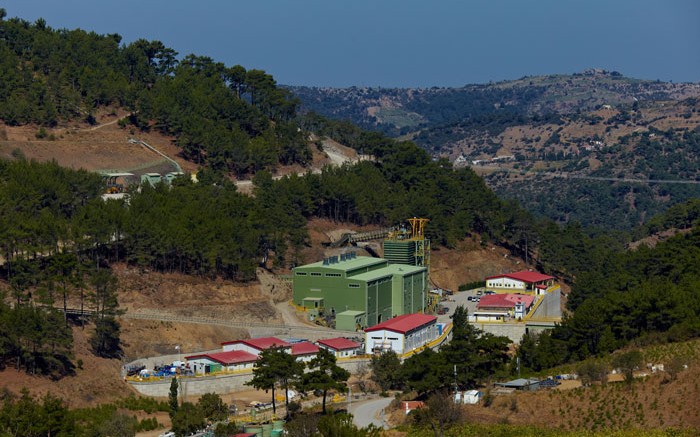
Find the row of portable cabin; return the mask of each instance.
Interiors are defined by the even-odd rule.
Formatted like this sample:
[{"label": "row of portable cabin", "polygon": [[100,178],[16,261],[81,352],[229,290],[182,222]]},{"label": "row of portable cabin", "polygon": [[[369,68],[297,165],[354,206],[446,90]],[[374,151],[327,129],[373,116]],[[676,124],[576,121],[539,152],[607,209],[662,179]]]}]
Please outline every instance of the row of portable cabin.
[{"label": "row of portable cabin", "polygon": [[362,343],[341,337],[319,340],[315,343],[304,340],[288,342],[275,337],[264,337],[260,338],[230,341],[222,343],[222,352],[203,353],[186,356],[188,368],[198,375],[221,372],[231,372],[249,370],[253,368],[258,357],[262,351],[274,347],[280,348],[294,356],[300,361],[307,362],[314,358],[321,348],[331,351],[338,358],[345,358],[363,354]]}]

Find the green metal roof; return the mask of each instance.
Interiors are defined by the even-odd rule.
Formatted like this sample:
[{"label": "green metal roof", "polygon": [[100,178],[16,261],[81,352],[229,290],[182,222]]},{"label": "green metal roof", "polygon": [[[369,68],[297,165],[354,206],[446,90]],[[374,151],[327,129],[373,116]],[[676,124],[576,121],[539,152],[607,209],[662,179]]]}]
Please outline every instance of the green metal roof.
[{"label": "green metal roof", "polygon": [[342,271],[346,272],[351,270],[386,263],[387,261],[382,258],[378,258],[358,256],[358,257],[334,263],[325,264],[321,261],[297,267],[293,270],[302,269],[307,270],[311,268],[316,268],[323,269],[326,271]]},{"label": "green metal roof", "polygon": [[394,264],[379,269],[356,275],[354,275],[348,278],[350,280],[357,280],[367,282],[390,276],[398,275],[405,276],[426,270],[425,267],[396,264]]},{"label": "green metal roof", "polygon": [[425,271],[427,268],[420,266],[406,265],[398,264],[390,264],[389,266],[379,270],[387,270],[392,271],[392,274],[396,274],[400,275],[405,276],[421,271]]},{"label": "green metal roof", "polygon": [[348,316],[355,317],[360,316],[365,314],[365,312],[363,311],[351,310],[347,310],[336,314],[336,317],[341,315],[344,316]]},{"label": "green metal roof", "polygon": [[394,275],[385,267],[360,274],[354,275],[346,279],[355,280],[364,282],[368,282],[386,277],[390,277]]}]

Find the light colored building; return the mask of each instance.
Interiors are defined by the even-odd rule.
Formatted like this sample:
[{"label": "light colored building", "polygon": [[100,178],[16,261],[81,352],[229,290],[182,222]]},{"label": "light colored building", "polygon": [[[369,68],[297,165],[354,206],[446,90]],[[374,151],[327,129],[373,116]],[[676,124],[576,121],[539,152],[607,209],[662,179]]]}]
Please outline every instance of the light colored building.
[{"label": "light colored building", "polygon": [[455,403],[460,404],[475,404],[479,403],[482,397],[482,393],[477,390],[468,390],[463,392],[457,391],[454,395],[454,399]]},{"label": "light colored building", "polygon": [[515,380],[499,383],[495,383],[495,386],[500,387],[509,388],[513,388],[517,390],[528,391],[537,391],[540,387],[540,381],[532,378],[528,379],[521,378]]},{"label": "light colored building", "polygon": [[319,350],[319,346],[316,345],[308,341],[304,341],[300,342],[294,343],[291,346],[291,354],[295,357],[297,361],[308,362],[315,358]]},{"label": "light colored building", "polygon": [[257,357],[262,351],[274,347],[281,347],[286,353],[291,353],[291,344],[275,337],[264,337],[260,338],[230,341],[222,343],[223,352],[234,351],[244,351],[254,355]]},{"label": "light colored building", "polygon": [[531,271],[521,271],[517,272],[492,276],[485,279],[487,289],[495,291],[497,293],[521,293],[539,295],[547,293],[555,284],[554,277],[537,272]]},{"label": "light colored building", "polygon": [[398,354],[402,355],[425,345],[434,340],[440,335],[436,324],[437,318],[434,316],[418,313],[414,314],[408,314],[399,316],[365,329],[365,351],[367,354],[378,353],[393,351]]},{"label": "light colored building", "polygon": [[318,340],[317,343],[319,347],[331,351],[338,358],[343,358],[355,356],[362,353],[361,344],[351,340],[341,337],[335,338]]},{"label": "light colored building", "polygon": [[252,369],[257,359],[257,355],[252,354],[248,352],[239,350],[232,350],[232,351],[191,355],[184,357],[195,374],[206,374],[224,371],[230,371]]},{"label": "light colored building", "polygon": [[523,319],[531,309],[535,300],[535,296],[522,294],[493,294],[482,296],[477,306],[476,310],[470,318],[473,321],[501,321],[512,318],[517,319]]}]

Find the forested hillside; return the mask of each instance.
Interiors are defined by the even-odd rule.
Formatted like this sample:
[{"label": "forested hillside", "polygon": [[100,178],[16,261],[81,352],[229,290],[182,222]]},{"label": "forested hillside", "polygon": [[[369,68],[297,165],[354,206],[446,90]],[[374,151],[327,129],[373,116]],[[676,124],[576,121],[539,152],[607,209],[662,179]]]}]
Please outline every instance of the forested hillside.
[{"label": "forested hillside", "polygon": [[[160,130],[173,136],[185,155],[202,166],[197,184],[184,177],[170,186],[162,185],[132,190],[127,199],[102,201],[103,184],[98,175],[25,160],[21,153],[14,153],[12,162],[0,162],[0,239],[3,261],[2,276],[11,287],[11,305],[3,309],[7,322],[2,330],[10,340],[2,351],[2,364],[60,376],[72,372],[69,342],[63,346],[38,332],[12,331],[22,326],[10,322],[31,312],[56,333],[66,337],[67,319],[54,310],[76,305],[99,314],[92,343],[93,351],[100,356],[118,356],[120,352],[116,284],[109,273],[112,262],[125,262],[136,268],[247,281],[255,278],[255,269],[269,257],[276,268],[284,269],[304,261],[298,255],[308,243],[306,221],[314,216],[364,225],[391,226],[415,215],[431,219],[427,232],[436,244],[451,246],[468,235],[510,246],[515,251],[529,249],[543,258],[565,260],[554,245],[537,253],[533,241],[547,241],[546,237],[531,237],[551,231],[518,208],[500,201],[474,172],[431,160],[427,153],[409,142],[398,142],[380,134],[365,132],[354,126],[312,116],[296,118],[294,100],[266,73],[237,66],[228,68],[210,59],[189,55],[178,61],[175,53],[158,42],[141,41],[119,46],[120,36],[51,29],[42,19],[32,24],[20,19],[1,21],[4,78],[0,106],[0,116],[7,125],[28,124],[49,127],[65,123],[93,123],[92,111],[103,107],[128,108],[132,113],[121,123],[125,129]],[[276,179],[267,171],[277,163],[305,162],[309,132],[333,138],[374,158],[354,165]],[[238,192],[229,176],[253,172],[253,197]],[[561,272],[573,275],[577,267],[550,264]]]},{"label": "forested hillside", "polygon": [[[2,273],[12,286],[16,310],[25,305],[65,306],[69,297],[78,298],[82,305],[105,309],[104,338],[94,343],[97,354],[118,353],[118,344],[108,344],[119,328],[110,325],[119,308],[110,299],[111,279],[99,276],[112,262],[125,261],[134,267],[245,281],[255,278],[255,267],[270,256],[275,267],[284,269],[302,262],[300,252],[308,243],[306,220],[317,217],[365,225],[391,226],[415,215],[431,219],[426,232],[435,244],[449,247],[469,235],[504,246],[548,272],[577,284],[572,296],[572,308],[605,297],[604,284],[615,278],[612,266],[648,269],[652,258],[625,260],[647,252],[624,253],[625,238],[605,233],[592,234],[576,223],[562,227],[551,221],[535,218],[511,202],[500,200],[470,168],[455,168],[448,160],[432,160],[428,153],[414,144],[312,114],[296,117],[293,100],[267,74],[241,67],[226,68],[212,60],[191,55],[178,62],[174,53],[155,42],[118,46],[118,36],[101,36],[80,31],[54,31],[41,21],[32,24],[16,19],[0,22],[12,67],[4,71],[16,81],[7,91],[16,98],[28,98],[33,85],[52,98],[26,101],[24,120],[4,115],[6,123],[58,123],[84,114],[103,104],[132,106],[130,122],[143,129],[161,129],[175,136],[184,153],[203,165],[198,184],[185,179],[132,192],[127,200],[103,202],[101,180],[93,174],[63,170],[54,163],[30,163],[18,155],[13,162],[0,163],[0,239],[5,265]],[[273,162],[302,161],[301,155],[289,159],[284,150],[307,150],[304,140],[310,132],[335,140],[373,158],[356,164],[277,179],[265,170]],[[65,79],[36,47],[31,38],[46,39],[57,54],[81,40],[110,48],[102,53],[86,50],[84,61],[75,67],[85,75],[98,66],[123,78],[117,92],[94,99],[101,86]],[[621,144],[641,151],[659,141],[666,152],[661,164],[632,160],[640,172],[667,166],[692,177],[695,163],[679,159],[684,142],[698,142],[694,132],[656,131],[622,137]],[[232,168],[240,159],[231,154],[234,143],[269,151],[267,164]],[[238,192],[225,175],[242,171],[255,171],[253,197]],[[74,88],[76,111],[60,105],[67,82]],[[633,335],[616,333],[611,348],[643,332],[640,327]],[[5,362],[26,363],[26,359],[7,352]],[[664,243],[682,245],[692,240],[692,235]],[[613,281],[616,292],[633,285]],[[42,81],[23,76],[28,67]],[[56,113],[54,118],[35,119],[36,114]],[[663,331],[674,324],[646,328]],[[279,144],[294,145],[291,149],[279,148]],[[605,350],[588,347],[588,353]],[[144,56],[129,57],[136,51]]]},{"label": "forested hillside", "polygon": [[289,121],[295,116],[296,101],[289,92],[276,86],[276,81],[262,70],[248,70],[238,65],[229,67],[208,57],[189,55],[179,59],[177,52],[158,41],[139,40],[123,46],[119,34],[101,35],[81,30],[52,29],[42,18],[33,23],[18,18],[4,19],[6,14],[3,9],[0,24],[0,118],[8,125],[34,123],[49,127],[71,120],[80,119],[94,124],[94,112],[97,108],[110,105],[127,108],[133,112],[128,121],[142,129],[156,129],[175,136],[185,156],[218,172],[244,174],[265,168],[270,169],[281,163],[306,163],[310,155],[305,139]]},{"label": "forested hillside", "polygon": [[[171,272],[215,280],[252,281],[261,265],[280,273],[307,260],[301,254],[310,243],[306,224],[317,217],[355,225],[392,226],[416,215],[430,219],[426,231],[435,248],[451,248],[470,236],[475,245],[500,245],[527,263],[573,286],[568,298],[569,314],[552,332],[524,339],[518,351],[524,370],[542,370],[594,356],[599,357],[631,344],[677,341],[700,336],[700,307],[697,296],[700,285],[700,229],[698,200],[695,184],[653,185],[590,178],[699,180],[698,154],[700,115],[693,97],[661,105],[656,99],[673,99],[693,94],[694,87],[628,80],[615,73],[591,72],[570,77],[527,78],[511,83],[467,87],[456,94],[444,89],[398,92],[386,99],[379,90],[371,98],[390,105],[372,109],[377,119],[365,118],[365,126],[383,122],[387,132],[402,133],[428,122],[443,126],[421,133],[420,141],[456,141],[461,155],[477,160],[509,152],[513,161],[472,167],[455,166],[446,156],[436,157],[418,145],[311,112],[297,114],[297,100],[264,71],[226,65],[194,54],[182,57],[159,42],[140,40],[124,46],[119,35],[99,35],[79,30],[54,30],[43,21],[7,20],[0,9],[0,118],[4,124],[50,128],[69,123],[94,124],[94,112],[108,108],[127,116],[119,122],[123,131],[156,130],[172,137],[184,156],[199,167],[198,182],[182,177],[170,184],[144,185],[121,200],[103,200],[104,184],[98,175],[25,159],[18,151],[10,161],[0,161],[0,284],[6,291],[0,303],[0,366],[58,378],[76,374],[82,364],[73,362],[71,329],[85,328],[85,318],[70,319],[68,309],[90,310],[89,343],[93,354],[108,359],[122,356],[115,263],[124,263],[139,280],[146,271]],[[482,334],[466,323],[466,311],[458,309],[451,345],[414,355],[392,376],[399,386],[424,394],[457,380],[455,362],[463,363],[457,381],[466,387],[508,371],[509,349],[505,340]],[[61,403],[48,396],[39,401],[26,394],[20,398],[5,396],[0,415],[16,429],[34,429],[37,435],[62,429],[67,436],[84,432],[76,426],[95,428],[116,413],[117,405],[83,413],[103,422],[74,418]],[[272,174],[279,164],[307,164],[314,138],[334,140],[368,157],[358,163],[276,178]],[[669,232],[652,247],[640,244],[630,251],[625,231],[646,220],[633,234],[637,240]],[[252,177],[252,194],[240,193],[232,179],[243,175]],[[476,171],[493,174],[487,179],[508,198],[499,198]],[[19,411],[31,413],[39,426],[29,426]],[[514,197],[533,207],[534,214],[522,209]],[[592,230],[576,220],[600,226]],[[669,206],[667,214],[649,217]]]},{"label": "forested hillside", "polygon": [[[688,214],[671,214],[677,218],[683,216],[694,224],[691,231],[678,234],[652,248],[642,244],[635,250],[608,254],[603,262],[584,272],[578,277],[568,300],[569,307],[573,312],[560,326],[532,341],[526,341],[520,351],[526,366],[537,370],[592,356],[603,356],[634,341],[638,344],[673,342],[683,341],[700,335],[700,307],[698,303],[698,288],[700,284],[700,223],[693,211],[697,206],[688,205],[684,208]],[[670,224],[676,221],[670,215],[654,221]]]},{"label": "forested hillside", "polygon": [[592,69],[571,75],[555,75],[526,77],[516,80],[495,83],[466,85],[460,88],[361,88],[357,87],[339,88],[288,87],[301,101],[301,110],[313,112],[335,119],[350,121],[366,129],[378,130],[393,136],[412,133],[420,133],[416,140],[422,147],[439,149],[446,141],[450,131],[464,124],[487,125],[492,117],[506,119],[500,114],[509,115],[508,119],[551,114],[566,114],[589,111],[604,105],[632,104],[636,101],[661,101],[676,100],[700,95],[700,87],[696,84],[677,84],[628,78],[619,73]]},{"label": "forested hillside", "polygon": [[[488,85],[477,85],[456,89],[393,90],[375,89],[350,89],[340,90],[293,88],[303,101],[302,107],[330,116],[360,121],[368,128],[384,130],[394,135],[405,134],[434,156],[445,157],[458,166],[472,166],[501,197],[515,199],[533,214],[563,223],[577,221],[589,226],[628,231],[671,206],[700,195],[697,140],[700,117],[698,102],[700,86],[696,84],[673,84],[629,79],[615,72],[589,71],[571,76],[534,77]],[[400,113],[405,116],[417,122],[397,121]]]}]

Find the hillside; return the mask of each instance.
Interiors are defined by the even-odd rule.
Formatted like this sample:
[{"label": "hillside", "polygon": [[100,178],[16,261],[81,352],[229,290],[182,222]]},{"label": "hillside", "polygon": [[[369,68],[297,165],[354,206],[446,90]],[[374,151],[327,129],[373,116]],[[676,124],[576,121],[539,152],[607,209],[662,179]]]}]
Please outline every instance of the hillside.
[{"label": "hillside", "polygon": [[696,383],[700,375],[699,346],[697,341],[652,347],[644,349],[645,363],[669,363],[673,357],[679,357],[688,368],[674,375],[664,372],[653,373],[645,366],[636,373],[637,379],[630,387],[621,381],[620,375],[610,375],[610,382],[603,385],[595,384],[590,387],[581,387],[573,381],[565,381],[560,389],[539,391],[534,393],[519,393],[506,397],[496,398],[491,408],[467,407],[467,415],[481,423],[506,423],[524,425],[534,425],[571,431],[586,429],[594,431],[607,430],[675,428],[700,428],[700,417],[693,407],[700,401],[700,395]]},{"label": "hillside", "polygon": [[[560,222],[577,221],[607,229],[630,230],[671,206],[700,196],[700,106],[695,98],[677,102],[639,104],[637,109],[625,108],[604,109],[568,118],[560,124],[511,126],[499,135],[478,140],[471,136],[452,145],[452,151],[459,151],[461,165],[472,165],[475,160],[480,162],[473,168],[484,176],[488,184],[501,196],[516,199],[527,209]],[[497,156],[512,156],[512,160],[491,160]]]},{"label": "hillside", "polygon": [[[455,89],[400,90],[396,89],[326,89],[292,88],[304,103],[303,107],[332,117],[347,118],[368,127],[412,139],[434,156],[447,158],[457,166],[469,166],[484,177],[488,185],[504,198],[513,198],[533,214],[564,223],[574,221],[607,229],[629,230],[670,206],[700,195],[697,182],[700,176],[698,140],[700,84],[676,84],[629,79],[615,73],[589,71],[571,76],[547,76]],[[637,182],[652,179],[651,183]]]},{"label": "hillside", "polygon": [[[78,405],[107,401],[130,392],[118,372],[123,361],[147,355],[183,353],[216,347],[225,338],[271,334],[302,338],[328,334],[326,328],[310,327],[289,304],[289,284],[277,275],[333,253],[324,245],[348,230],[369,230],[398,225],[408,217],[428,217],[426,232],[432,244],[431,269],[433,284],[450,289],[505,271],[535,268],[573,285],[568,302],[573,314],[539,339],[526,339],[517,352],[525,368],[537,371],[629,347],[632,342],[681,341],[700,336],[697,269],[699,231],[680,232],[651,248],[624,251],[626,239],[614,233],[594,232],[576,224],[564,225],[526,213],[515,201],[500,199],[475,170],[493,172],[492,183],[509,197],[527,194],[549,202],[533,210],[566,223],[588,214],[587,224],[624,229],[647,218],[657,204],[674,204],[694,195],[694,184],[645,193],[601,179],[592,180],[615,189],[591,189],[587,178],[649,179],[697,178],[698,112],[695,86],[626,80],[620,74],[595,71],[570,77],[551,77],[465,88],[457,97],[448,90],[428,90],[411,97],[409,116],[395,110],[394,129],[410,132],[437,155],[449,156],[452,144],[426,141],[458,141],[461,160],[485,160],[506,152],[513,156],[467,168],[433,156],[413,143],[310,114],[297,114],[297,100],[263,71],[226,65],[193,54],[182,58],[156,40],[120,45],[121,37],[76,31],[55,31],[40,20],[33,24],[14,19],[0,21],[0,76],[0,156],[0,205],[0,286],[4,292],[0,307],[0,383],[15,393],[27,384],[37,393],[52,391]],[[97,170],[172,171],[170,159],[199,176],[131,190],[126,198],[102,201],[105,185]],[[663,230],[693,226],[697,207],[689,205],[638,232],[642,238]],[[496,371],[507,371],[507,340],[494,339],[499,356],[473,374],[484,378]],[[69,309],[84,307],[94,311],[92,324],[68,323]],[[424,364],[437,365],[444,376],[463,358],[456,353]],[[621,197],[637,215],[617,209]],[[376,98],[397,110],[401,91],[394,101]],[[468,358],[489,361],[479,348]],[[453,352],[466,351],[465,343],[452,342]],[[566,191],[581,180],[583,193]],[[416,111],[429,100],[433,106],[423,114]],[[563,201],[545,190],[549,181]],[[155,151],[133,142],[134,137],[155,147]],[[493,339],[483,335],[484,353]]]},{"label": "hillside", "polygon": [[[222,341],[261,335],[253,328],[232,327],[213,324],[179,322],[165,319],[204,318],[222,323],[268,325],[309,326],[286,304],[290,298],[290,288],[284,281],[276,280],[273,273],[260,269],[257,282],[241,283],[219,279],[213,280],[186,275],[148,272],[118,264],[113,269],[119,281],[119,305],[127,313],[121,319],[124,357],[121,361],[94,357],[87,340],[94,328],[90,323],[83,331],[79,326],[72,329],[74,340],[73,353],[75,361],[82,360],[82,368],[75,370],[75,374],[56,381],[44,377],[28,375],[10,368],[0,372],[0,385],[17,394],[23,388],[28,388],[32,394],[42,395],[49,392],[68,401],[71,407],[84,407],[113,400],[134,393],[120,378],[120,367],[123,363],[150,356],[174,354],[174,346],[179,344],[184,354],[196,351],[217,349]],[[502,248],[484,247],[473,241],[463,241],[454,249],[439,248],[432,253],[432,277],[434,282],[445,288],[456,289],[460,284],[480,280],[485,276],[522,267],[522,261],[512,257]],[[343,249],[324,249],[324,244],[333,240],[332,236],[342,232],[369,230],[349,223],[335,223],[328,220],[315,219],[308,223],[310,243],[303,262],[312,262]],[[0,290],[10,290],[8,284],[0,280]],[[131,314],[143,315],[145,319],[130,319]],[[70,306],[79,305],[75,300]]]},{"label": "hillside", "polygon": [[430,131],[500,112],[516,116],[541,115],[552,113],[564,114],[593,110],[603,105],[631,105],[635,102],[679,100],[700,95],[700,84],[677,84],[628,78],[616,72],[592,69],[572,75],[554,75],[526,77],[516,80],[485,84],[469,85],[459,88],[364,88],[358,87],[342,88],[286,87],[302,100],[302,111],[312,111],[331,118],[348,120],[364,128],[383,131],[394,136],[401,134],[414,136],[419,133],[427,132],[426,136],[416,136],[417,143],[426,148],[439,147],[443,141],[430,139]]}]

